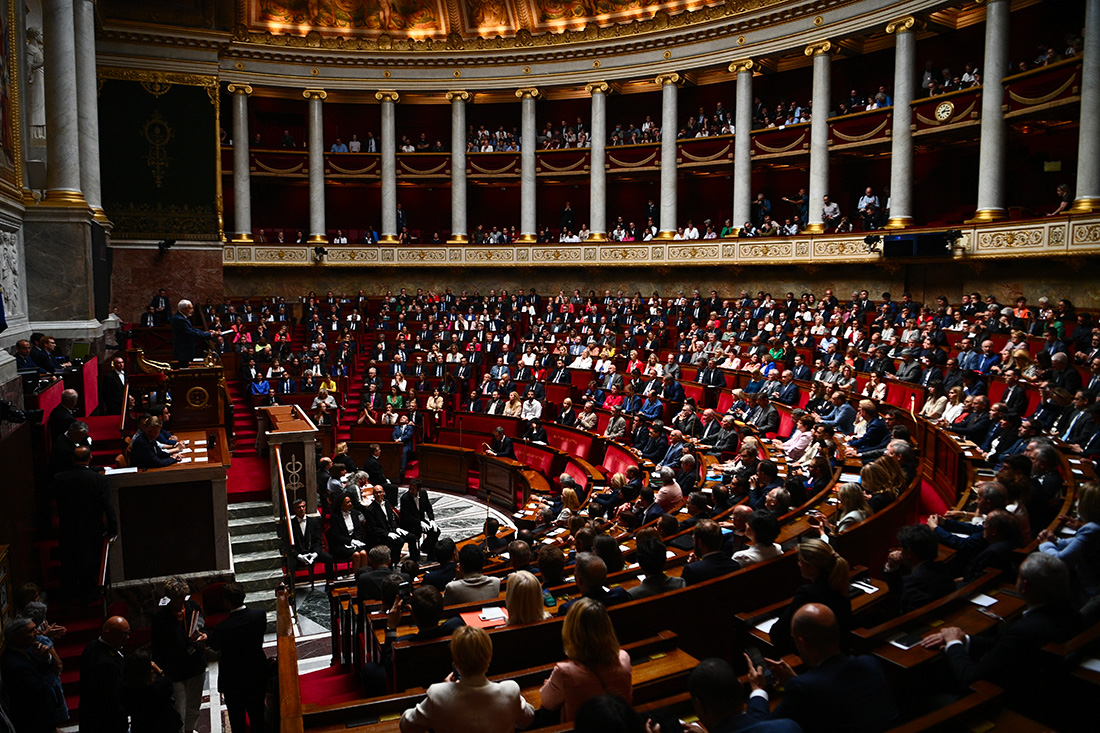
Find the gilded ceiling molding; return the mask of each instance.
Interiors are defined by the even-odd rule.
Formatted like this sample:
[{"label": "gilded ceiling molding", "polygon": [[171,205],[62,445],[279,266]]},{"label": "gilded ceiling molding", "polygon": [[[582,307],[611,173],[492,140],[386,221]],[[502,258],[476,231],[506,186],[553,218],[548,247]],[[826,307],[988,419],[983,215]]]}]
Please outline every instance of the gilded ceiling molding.
[{"label": "gilded ceiling molding", "polygon": [[205,75],[138,69],[98,66],[97,71],[98,79],[110,79],[159,84],[176,84],[192,86],[199,86],[217,89],[218,85],[218,76]]},{"label": "gilded ceiling molding", "polygon": [[323,101],[327,98],[327,91],[320,89],[306,89],[302,91],[302,96],[307,99],[317,98]]},{"label": "gilded ceiling molding", "polygon": [[375,97],[378,101],[388,101],[394,103],[398,103],[400,100],[400,96],[398,92],[394,90],[381,90],[376,92]]},{"label": "gilded ceiling molding", "polygon": [[728,65],[728,71],[732,73],[751,72],[754,67],[754,62],[750,59],[736,60]]},{"label": "gilded ceiling molding", "polygon": [[457,100],[465,102],[469,100],[471,96],[469,92],[464,90],[460,90],[458,91],[450,91],[446,92],[446,99],[453,102]]}]

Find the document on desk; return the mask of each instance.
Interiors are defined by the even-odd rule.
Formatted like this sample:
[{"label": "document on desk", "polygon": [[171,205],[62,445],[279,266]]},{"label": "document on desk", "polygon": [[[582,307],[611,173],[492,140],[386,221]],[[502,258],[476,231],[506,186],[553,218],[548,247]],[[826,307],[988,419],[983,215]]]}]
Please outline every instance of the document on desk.
[{"label": "document on desk", "polygon": [[1100,673],[1100,658],[1093,657],[1083,660],[1081,663],[1081,667],[1094,672]]},{"label": "document on desk", "polygon": [[193,445],[197,447],[202,446],[206,446],[208,441],[204,440],[197,440],[195,441],[194,441]]},{"label": "document on desk", "polygon": [[991,606],[997,603],[997,599],[983,593],[980,593],[969,599],[971,603],[978,605],[984,608]]},{"label": "document on desk", "polygon": [[139,469],[136,467],[130,467],[120,468],[106,467],[104,470],[105,475],[113,475],[120,474],[137,473]]},{"label": "document on desk", "polygon": [[779,617],[770,617],[756,624],[755,623],[755,628],[765,633],[770,634],[771,629],[777,621]]}]

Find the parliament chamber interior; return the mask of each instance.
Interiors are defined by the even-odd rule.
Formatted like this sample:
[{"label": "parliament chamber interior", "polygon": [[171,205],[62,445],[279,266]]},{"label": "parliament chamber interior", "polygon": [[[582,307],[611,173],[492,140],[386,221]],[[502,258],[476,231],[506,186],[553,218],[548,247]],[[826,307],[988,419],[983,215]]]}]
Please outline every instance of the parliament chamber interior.
[{"label": "parliament chamber interior", "polygon": [[715,733],[733,731],[1095,731],[1100,650],[1100,0],[23,0],[0,0],[0,466],[0,733],[254,731]]}]

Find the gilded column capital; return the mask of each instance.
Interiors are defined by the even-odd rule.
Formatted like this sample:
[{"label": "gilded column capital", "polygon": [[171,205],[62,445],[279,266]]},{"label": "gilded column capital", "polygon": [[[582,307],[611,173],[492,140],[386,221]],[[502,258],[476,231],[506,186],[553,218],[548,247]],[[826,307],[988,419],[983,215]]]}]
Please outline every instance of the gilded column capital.
[{"label": "gilded column capital", "polygon": [[227,90],[232,93],[238,94],[249,95],[253,94],[253,89],[248,83],[231,83],[227,85]]},{"label": "gilded column capital", "polygon": [[916,27],[917,23],[916,19],[912,16],[906,16],[893,21],[886,26],[886,33],[891,35],[904,32],[911,31]]},{"label": "gilded column capital", "polygon": [[324,101],[327,97],[327,93],[325,90],[317,89],[306,89],[302,91],[303,98],[310,99],[316,98]]},{"label": "gilded column capital", "polygon": [[828,40],[825,40],[807,45],[804,50],[804,54],[807,56],[817,56],[831,53],[834,48],[833,44]]},{"label": "gilded column capital", "polygon": [[516,97],[521,99],[528,98],[537,99],[541,94],[540,90],[533,87],[521,88],[516,90],[515,93]]},{"label": "gilded column capital", "polygon": [[378,101],[388,101],[393,103],[397,103],[401,100],[398,92],[394,90],[381,90],[376,92],[375,96]]},{"label": "gilded column capital", "polygon": [[675,85],[681,85],[684,81],[684,77],[675,71],[671,73],[661,74],[655,78],[655,83],[660,86]]},{"label": "gilded column capital", "polygon": [[468,91],[462,90],[458,90],[454,91],[448,91],[445,95],[447,100],[452,102],[456,101],[462,101],[464,102],[469,101],[471,95]]},{"label": "gilded column capital", "polygon": [[737,60],[730,63],[727,70],[732,73],[751,72],[754,67],[754,62],[750,59],[745,59],[741,60]]},{"label": "gilded column capital", "polygon": [[605,94],[610,94],[613,90],[610,84],[605,81],[599,81],[595,82],[592,82],[585,85],[585,90],[588,94],[592,95],[597,92]]}]

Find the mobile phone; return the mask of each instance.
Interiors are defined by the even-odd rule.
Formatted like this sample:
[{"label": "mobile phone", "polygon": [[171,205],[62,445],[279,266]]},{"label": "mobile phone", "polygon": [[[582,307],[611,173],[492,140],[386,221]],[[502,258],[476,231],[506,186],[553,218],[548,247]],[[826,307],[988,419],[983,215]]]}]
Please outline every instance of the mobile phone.
[{"label": "mobile phone", "polygon": [[404,581],[398,587],[398,595],[401,599],[406,600],[410,598],[413,589],[411,581]]},{"label": "mobile phone", "polygon": [[765,660],[758,647],[752,646],[746,648],[746,652],[754,667],[763,667],[766,684],[770,686],[775,684],[776,680],[768,664]]}]

